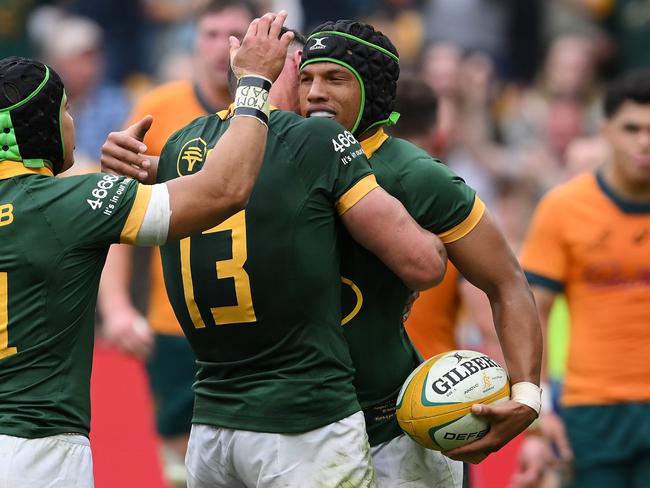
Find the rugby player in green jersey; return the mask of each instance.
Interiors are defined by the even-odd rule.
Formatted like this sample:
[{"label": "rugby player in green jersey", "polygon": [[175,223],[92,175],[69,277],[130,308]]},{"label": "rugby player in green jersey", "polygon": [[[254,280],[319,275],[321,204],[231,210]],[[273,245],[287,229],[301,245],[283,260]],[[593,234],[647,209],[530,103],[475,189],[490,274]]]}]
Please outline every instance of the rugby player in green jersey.
[{"label": "rugby player in green jersey", "polygon": [[[94,313],[99,279],[109,245],[118,241],[138,245],[155,245],[179,239],[216,225],[245,207],[262,163],[267,136],[266,113],[258,112],[248,99],[238,101],[232,122],[198,175],[148,187],[131,179],[101,173],[65,178],[53,177],[72,166],[75,130],[61,79],[50,67],[29,59],[12,57],[0,60],[0,485],[13,488],[87,487],[93,486],[92,461],[88,438],[90,423],[89,386],[93,347]],[[259,96],[268,96],[268,89],[282,69],[291,34],[277,38],[287,13],[271,14],[252,22],[240,49],[237,40],[231,39],[232,62],[241,77],[239,90],[255,90]],[[147,117],[127,131],[136,138],[152,121]]]},{"label": "rugby player in green jersey", "polygon": [[[360,487],[375,486],[364,421],[352,382],[354,373],[341,326],[338,228],[343,224],[354,238],[372,251],[412,288],[425,288],[441,278],[444,257],[442,243],[430,233],[423,232],[397,201],[378,188],[360,146],[349,132],[331,120],[304,119],[290,112],[275,111],[271,113],[266,160],[246,210],[201,235],[161,248],[169,299],[198,358],[199,371],[195,387],[196,399],[192,432],[186,461],[190,486],[266,487],[287,486]],[[230,120],[228,110],[212,116],[201,118],[175,134],[166,144],[157,167],[158,182],[195,172]],[[105,151],[104,159],[114,171],[130,170],[114,164],[116,160]]]},{"label": "rugby player in green jersey", "polygon": [[[399,68],[397,52],[388,38],[368,25],[350,21],[339,21],[322,24],[308,38],[301,62],[300,99],[302,114],[308,117],[334,118],[359,139],[381,186],[401,201],[420,225],[437,234],[445,244],[449,257],[465,277],[488,294],[513,387],[513,400],[495,407],[475,406],[473,412],[485,416],[491,423],[491,430],[483,439],[445,454],[452,458],[476,463],[501,447],[531,423],[539,413],[540,393],[538,389],[541,360],[541,333],[531,293],[518,263],[503,237],[475,192],[445,166],[412,144],[385,134],[383,127],[396,122],[397,114],[392,113]],[[418,355],[407,337],[402,324],[402,312],[410,291],[392,272],[366,250],[351,241],[344,246],[342,275],[347,287],[344,291],[343,323],[356,371],[355,386],[364,411],[380,487],[455,487],[461,484],[460,463],[452,462],[437,452],[424,449],[401,432],[394,417],[395,400],[402,383],[419,362]]]}]

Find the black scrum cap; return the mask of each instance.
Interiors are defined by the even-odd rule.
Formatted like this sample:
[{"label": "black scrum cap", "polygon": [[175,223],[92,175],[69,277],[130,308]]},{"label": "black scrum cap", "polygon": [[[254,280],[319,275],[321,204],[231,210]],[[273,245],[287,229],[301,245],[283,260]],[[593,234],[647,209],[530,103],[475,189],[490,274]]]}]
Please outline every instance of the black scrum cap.
[{"label": "black scrum cap", "polygon": [[386,36],[369,25],[349,20],[339,20],[335,22],[327,22],[319,26],[310,34],[302,54],[301,69],[314,62],[333,62],[350,70],[358,80],[361,90],[361,103],[355,125],[352,131],[357,136],[374,126],[395,123],[399,115],[392,112],[396,93],[396,87],[399,76],[399,58],[396,48]]},{"label": "black scrum cap", "polygon": [[63,83],[56,72],[42,63],[29,59],[18,57],[8,57],[0,60],[0,160],[20,161],[27,167],[38,168],[48,164],[55,174],[61,171],[64,161],[64,144],[61,126],[60,114],[64,93]]}]

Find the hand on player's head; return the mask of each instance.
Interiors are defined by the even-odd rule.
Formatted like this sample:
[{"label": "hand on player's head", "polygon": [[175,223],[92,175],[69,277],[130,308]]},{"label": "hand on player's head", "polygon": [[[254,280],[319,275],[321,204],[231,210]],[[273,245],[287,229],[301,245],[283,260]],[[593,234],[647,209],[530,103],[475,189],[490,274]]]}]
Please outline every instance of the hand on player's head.
[{"label": "hand on player's head", "polygon": [[260,75],[269,79],[275,81],[283,69],[288,48],[294,36],[292,32],[287,32],[280,36],[281,29],[288,15],[284,10],[277,14],[269,13],[258,19],[252,21],[242,43],[233,37],[230,38],[231,60],[232,69],[238,79],[246,75]]}]

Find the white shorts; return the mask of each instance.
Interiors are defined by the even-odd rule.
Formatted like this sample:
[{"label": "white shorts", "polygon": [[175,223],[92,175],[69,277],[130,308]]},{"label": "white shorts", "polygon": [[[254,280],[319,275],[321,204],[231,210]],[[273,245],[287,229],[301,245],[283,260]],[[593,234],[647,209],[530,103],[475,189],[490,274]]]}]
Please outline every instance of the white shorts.
[{"label": "white shorts", "polygon": [[305,433],[295,434],[264,433],[216,427],[198,424],[192,426],[186,461],[189,488],[335,488],[351,486],[357,488],[377,488],[362,411],[339,421]]},{"label": "white shorts", "polygon": [[0,488],[92,488],[94,484],[92,458],[89,440],[85,436],[64,434],[41,438],[29,439],[5,435],[0,435]]},{"label": "white shorts", "polygon": [[439,452],[422,447],[405,434],[371,448],[379,488],[431,488],[461,488],[463,479],[463,467],[462,462],[452,460]]}]

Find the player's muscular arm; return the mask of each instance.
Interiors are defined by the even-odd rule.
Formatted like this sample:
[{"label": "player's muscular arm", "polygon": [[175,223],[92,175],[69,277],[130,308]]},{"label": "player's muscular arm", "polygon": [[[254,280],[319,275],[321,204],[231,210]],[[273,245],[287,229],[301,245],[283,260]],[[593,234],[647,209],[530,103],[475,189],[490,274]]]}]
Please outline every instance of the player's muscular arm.
[{"label": "player's muscular arm", "polygon": [[500,230],[487,211],[476,226],[466,237],[446,245],[450,258],[466,279],[486,293],[490,302],[495,326],[508,368],[510,378],[513,383],[524,381],[539,384],[542,358],[542,334],[533,296],[522,269]]},{"label": "player's muscular arm", "polygon": [[446,270],[446,253],[442,242],[433,234],[421,228],[408,213],[401,203],[379,187],[371,191],[346,212],[342,216],[343,222],[354,239],[381,259],[412,290],[423,290],[438,284],[442,279]]},{"label": "player's muscular arm", "polygon": [[[495,325],[512,383],[527,382],[539,385],[542,356],[542,335],[534,299],[523,272],[502,234],[487,211],[473,230],[463,238],[446,246],[450,259],[470,282],[485,292],[489,299]],[[471,462],[479,462],[490,453],[499,449],[528,426],[537,416],[536,410],[520,402],[510,401],[500,405],[475,407],[474,413],[485,415],[491,423],[491,430],[483,439],[449,452],[450,457]]]}]

